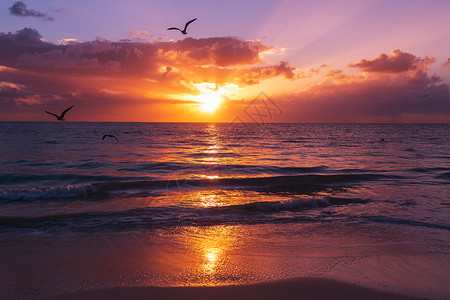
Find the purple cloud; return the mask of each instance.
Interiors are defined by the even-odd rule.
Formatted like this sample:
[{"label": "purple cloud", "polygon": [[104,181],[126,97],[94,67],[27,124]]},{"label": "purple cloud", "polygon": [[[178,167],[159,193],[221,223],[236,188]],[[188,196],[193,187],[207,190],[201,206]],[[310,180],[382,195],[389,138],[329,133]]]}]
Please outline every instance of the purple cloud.
[{"label": "purple cloud", "polygon": [[399,73],[407,71],[412,71],[421,69],[425,69],[430,66],[431,63],[435,62],[435,58],[431,57],[420,58],[408,52],[403,52],[399,49],[395,49],[389,54],[383,53],[376,57],[372,59],[363,59],[359,62],[355,64],[351,62],[348,66],[352,67],[356,67],[365,72],[392,73]]},{"label": "purple cloud", "polygon": [[24,17],[34,17],[41,18],[45,21],[54,21],[55,19],[45,13],[39,12],[35,10],[27,8],[26,4],[20,1],[16,1],[9,9],[10,13],[15,16]]}]

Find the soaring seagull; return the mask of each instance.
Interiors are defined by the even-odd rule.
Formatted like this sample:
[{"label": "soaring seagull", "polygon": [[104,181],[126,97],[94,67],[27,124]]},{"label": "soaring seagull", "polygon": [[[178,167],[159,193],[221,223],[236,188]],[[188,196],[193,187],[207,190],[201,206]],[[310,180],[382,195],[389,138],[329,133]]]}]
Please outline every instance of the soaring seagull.
[{"label": "soaring seagull", "polygon": [[65,121],[64,117],[67,112],[68,111],[75,105],[72,105],[72,106],[62,112],[60,116],[57,115],[53,113],[46,111],[45,112],[54,116],[58,119],[56,120]]},{"label": "soaring seagull", "polygon": [[184,29],[182,30],[178,28],[174,27],[169,28],[166,30],[178,30],[184,35],[188,34],[187,33],[186,31],[188,26],[189,26],[189,24],[193,22],[198,18],[195,18],[191,20],[186,23]]},{"label": "soaring seagull", "polygon": [[116,139],[116,141],[118,141],[117,137],[113,135],[111,135],[107,134],[109,135],[104,135],[102,138],[103,141],[106,137],[110,137]]}]

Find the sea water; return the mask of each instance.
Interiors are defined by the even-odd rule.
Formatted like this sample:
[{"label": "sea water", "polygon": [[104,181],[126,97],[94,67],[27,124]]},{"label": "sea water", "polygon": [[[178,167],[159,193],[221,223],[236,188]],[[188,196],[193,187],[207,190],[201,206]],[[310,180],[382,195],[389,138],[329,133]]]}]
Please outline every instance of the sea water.
[{"label": "sea water", "polygon": [[[94,236],[124,235],[137,237],[157,235],[159,243],[182,245],[195,243],[199,230],[204,241],[220,245],[221,241],[213,238],[221,235],[240,237],[246,233],[244,244],[255,243],[255,238],[274,247],[271,251],[286,257],[286,249],[275,250],[289,244],[294,239],[305,234],[304,228],[310,228],[308,235],[320,228],[352,228],[350,236],[355,237],[366,228],[383,228],[384,232],[430,230],[436,234],[432,250],[448,258],[450,221],[450,124],[279,124],[171,123],[92,123],[70,122],[0,122],[0,234],[3,244],[29,240],[88,239]],[[231,276],[228,271],[220,276],[219,264],[210,263],[209,268],[216,271],[214,279],[217,284],[238,282],[247,275]],[[185,282],[202,284],[202,278],[190,282],[186,267],[165,283],[169,285],[184,276]],[[212,261],[222,251],[218,247],[205,257]],[[429,239],[420,243],[427,252]],[[114,134],[118,140],[108,137],[102,140],[104,134]],[[141,243],[146,238],[139,238],[132,243]],[[163,271],[153,276],[161,278]],[[264,234],[271,231],[270,238]],[[322,231],[321,237],[328,235]]]}]

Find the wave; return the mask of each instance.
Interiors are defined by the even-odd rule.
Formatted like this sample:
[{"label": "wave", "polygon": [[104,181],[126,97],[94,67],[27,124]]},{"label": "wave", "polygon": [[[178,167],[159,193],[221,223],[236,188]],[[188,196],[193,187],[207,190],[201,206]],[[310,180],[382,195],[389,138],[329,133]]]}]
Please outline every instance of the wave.
[{"label": "wave", "polygon": [[17,233],[17,230],[33,233],[47,233],[92,232],[92,230],[113,231],[145,230],[178,226],[202,226],[235,225],[272,224],[283,223],[327,223],[331,222],[372,223],[379,223],[404,226],[417,226],[437,229],[450,230],[450,225],[399,218],[373,215],[358,216],[345,214],[329,219],[327,208],[332,206],[363,205],[372,201],[370,199],[358,198],[328,197],[295,198],[288,201],[257,202],[225,206],[211,207],[179,206],[149,207],[118,211],[86,212],[51,215],[36,217],[0,217],[0,232]]},{"label": "wave", "polygon": [[370,222],[383,223],[390,224],[403,225],[418,226],[439,229],[443,229],[450,230],[450,225],[420,221],[398,218],[382,216],[365,216],[364,219],[370,221]]},{"label": "wave", "polygon": [[[207,164],[191,163],[169,162],[134,162],[128,166],[119,168],[118,171],[136,172],[140,172],[144,171],[147,172],[170,173],[175,171],[186,170],[193,173],[198,172],[210,172],[219,171],[232,174],[277,174],[281,175],[294,174],[299,174],[319,172],[325,172],[329,169],[325,166],[307,167],[284,167],[261,165],[223,164]],[[186,156],[193,156],[201,158],[210,156],[212,155],[201,153],[193,153]],[[239,154],[229,153],[222,157],[235,157],[240,156]],[[359,170],[359,172],[366,171],[364,170]]]},{"label": "wave", "polygon": [[91,184],[81,184],[77,185],[71,185],[54,187],[46,188],[4,188],[0,190],[0,201],[34,200],[63,199],[85,197],[96,192],[96,188]]},{"label": "wave", "polygon": [[230,224],[249,224],[279,222],[320,221],[311,216],[305,215],[288,216],[283,212],[299,213],[314,209],[319,209],[336,205],[363,204],[368,203],[369,199],[353,198],[342,198],[330,197],[318,198],[312,197],[310,198],[293,199],[288,201],[258,202],[216,207],[172,206],[156,207],[148,207],[128,210],[104,212],[88,212],[42,216],[38,217],[0,217],[0,227],[6,229],[24,229],[49,231],[56,230],[73,231],[99,229],[142,229],[177,226],[204,226]]},{"label": "wave", "polygon": [[450,172],[447,172],[440,174],[436,176],[436,178],[441,179],[445,179],[450,180]]},{"label": "wave", "polygon": [[189,190],[214,189],[233,189],[246,190],[266,193],[295,195],[308,194],[321,191],[332,188],[336,189],[364,181],[376,180],[388,177],[392,177],[392,175],[373,174],[362,174],[349,172],[349,174],[341,174],[319,175],[313,174],[282,176],[253,177],[235,178],[201,179],[150,180],[140,180],[120,181],[111,180],[93,183],[68,185],[40,188],[35,187],[29,188],[24,187],[10,188],[0,188],[0,201],[12,202],[20,200],[23,201],[52,201],[72,199],[80,200],[95,197],[103,199],[112,193],[141,190],[146,192],[155,191]]},{"label": "wave", "polygon": [[439,167],[423,168],[416,167],[418,168],[414,168],[410,169],[411,171],[419,173],[433,173],[441,171],[448,171],[450,170],[449,168]]},{"label": "wave", "polygon": [[279,176],[255,177],[233,178],[201,179],[181,179],[161,181],[157,180],[125,181],[108,182],[93,184],[99,192],[106,192],[142,189],[147,191],[164,189],[169,191],[176,189],[180,190],[221,188],[219,189],[236,189],[270,193],[293,194],[302,194],[320,191],[333,187],[338,188],[365,181],[377,180],[383,178],[392,177],[392,175],[372,174],[340,174],[320,175],[309,174],[305,175]]},{"label": "wave", "polygon": [[283,211],[298,212],[310,209],[327,207],[335,205],[364,204],[370,201],[369,199],[353,198],[331,197],[324,197],[322,198],[309,198],[295,199],[288,201],[257,202],[248,203],[239,205],[215,207],[210,208],[211,212],[215,211],[221,213],[225,212],[238,213],[256,212],[273,213],[281,212]]},{"label": "wave", "polygon": [[[6,174],[0,174],[0,180],[1,184],[12,187],[22,185],[36,185],[40,186],[44,185],[49,182],[55,183],[61,182],[73,184],[88,184],[94,182],[103,182],[120,180],[127,181],[139,180],[143,177],[133,176],[120,176],[98,175],[92,175],[72,173],[50,174],[22,174],[8,173]],[[145,179],[152,179],[153,177],[146,176]],[[53,186],[47,186],[49,188]]]}]

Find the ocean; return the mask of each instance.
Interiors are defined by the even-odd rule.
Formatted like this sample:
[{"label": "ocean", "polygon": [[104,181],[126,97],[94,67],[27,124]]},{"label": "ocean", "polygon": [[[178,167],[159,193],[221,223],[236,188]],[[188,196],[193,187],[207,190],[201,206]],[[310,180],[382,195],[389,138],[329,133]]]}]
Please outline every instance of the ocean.
[{"label": "ocean", "polygon": [[[319,267],[307,268],[303,260],[302,265],[309,273],[298,272],[298,239],[303,236],[311,247],[327,240],[336,247],[365,247],[369,244],[389,245],[414,243],[414,251],[440,258],[440,264],[448,268],[450,248],[450,124],[314,124],[192,123],[94,123],[72,122],[0,122],[0,242],[7,255],[3,257],[3,275],[10,285],[0,290],[0,295],[9,298],[35,297],[87,287],[145,285],[225,284],[309,275]],[[56,241],[63,241],[55,249],[72,241],[91,249],[114,248],[116,238],[123,245],[132,243],[159,253],[159,267],[148,267],[136,272],[136,263],[111,272],[102,277],[97,270],[74,272],[69,279],[55,279],[50,283],[36,277],[24,281],[20,272],[15,277],[4,272],[15,269],[18,264],[28,268],[32,263],[26,261]],[[206,260],[214,262],[199,272],[198,261],[189,260],[187,247],[200,239],[214,243],[216,251],[206,255]],[[297,258],[284,263],[284,272],[267,266],[273,255],[285,259],[293,255]],[[253,272],[237,261],[237,256],[255,261],[260,271]],[[231,267],[226,260],[220,265],[218,257],[226,249],[235,260]],[[301,258],[317,252],[327,253],[328,249],[322,244],[310,252],[303,247]],[[168,255],[173,250],[182,267],[160,263],[172,260]],[[231,248],[214,239],[222,235],[234,241]],[[357,243],[353,240],[362,235],[368,238]],[[118,140],[108,137],[102,140],[104,134],[114,134]],[[101,257],[100,250],[88,258]],[[251,243],[253,256],[246,256]],[[22,253],[23,257],[12,259],[16,253]],[[335,265],[344,259],[333,259]],[[132,236],[132,241],[122,242]],[[58,289],[53,285],[59,280]],[[104,241],[96,245],[96,239]]]}]

